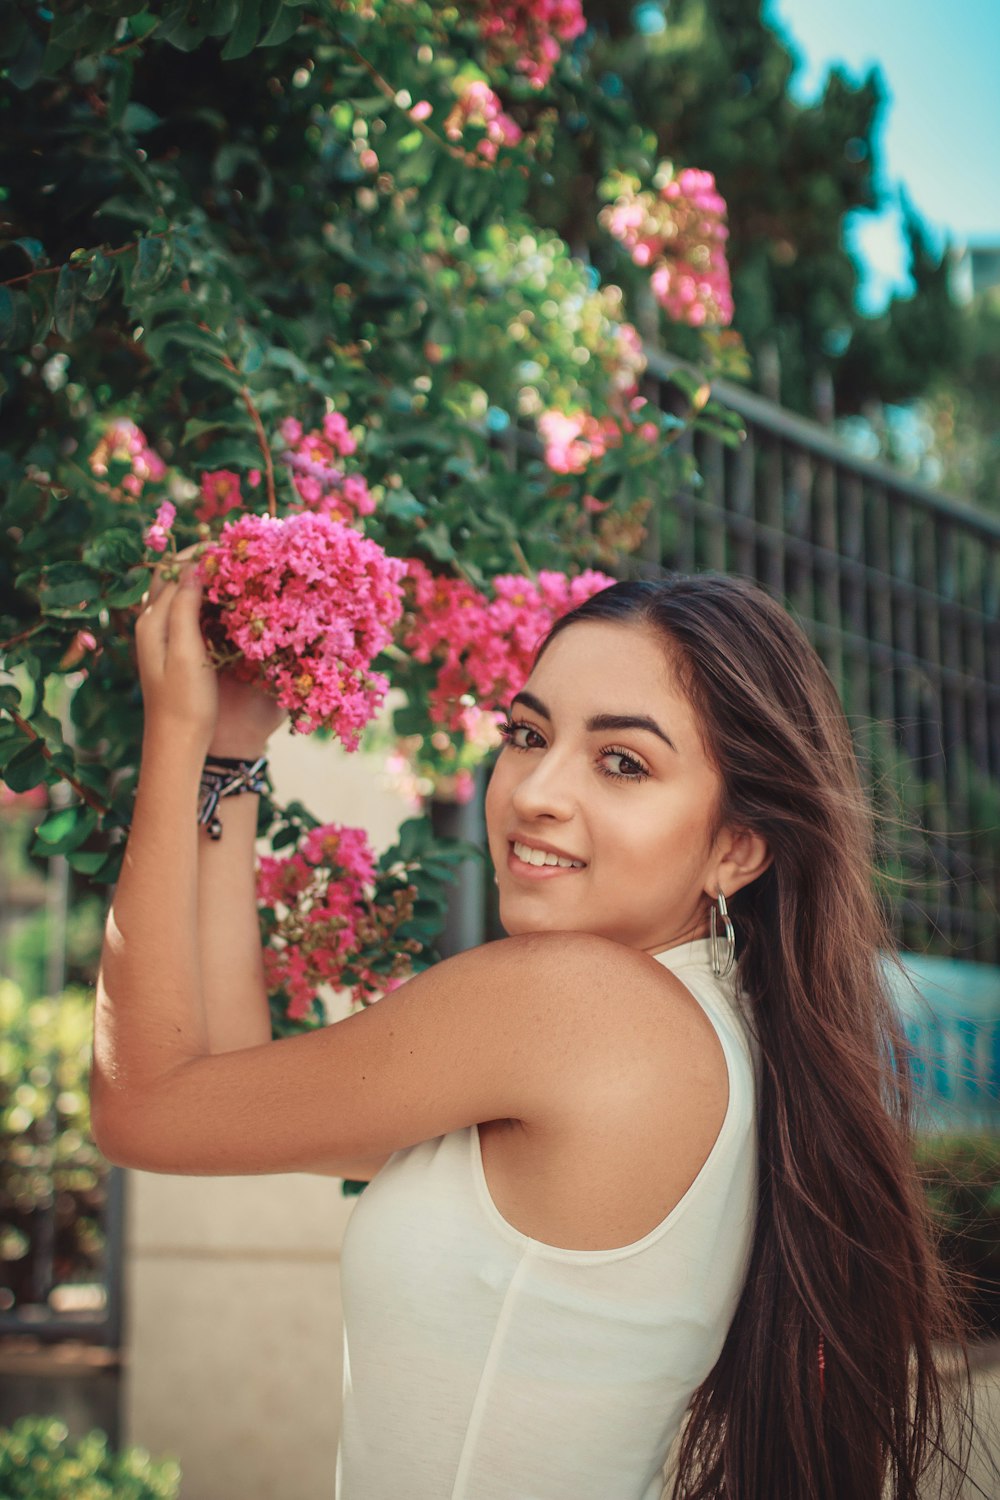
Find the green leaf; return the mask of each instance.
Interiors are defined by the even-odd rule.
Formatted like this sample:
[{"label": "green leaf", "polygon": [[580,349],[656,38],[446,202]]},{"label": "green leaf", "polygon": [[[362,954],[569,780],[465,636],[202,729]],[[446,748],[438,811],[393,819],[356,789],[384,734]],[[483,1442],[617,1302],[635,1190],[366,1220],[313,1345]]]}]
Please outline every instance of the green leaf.
[{"label": "green leaf", "polygon": [[3,779],[9,788],[16,792],[25,792],[45,781],[47,756],[46,758],[41,741],[34,740],[19,751],[5,764],[3,771]]},{"label": "green leaf", "polygon": [[153,110],[142,104],[134,101],[127,104],[122,114],[121,125],[126,132],[132,134],[142,134],[154,129],[163,123],[162,119]]},{"label": "green leaf", "polygon": [[254,47],[258,37],[260,18],[260,0],[239,0],[239,16],[234,28],[222,50],[221,55],[223,61],[230,61],[246,56]]},{"label": "green leaf", "polygon": [[6,77],[13,86],[23,92],[33,86],[41,74],[45,57],[46,43],[31,29],[25,29],[20,49],[12,64],[6,70]]},{"label": "green leaf", "polygon": [[106,59],[110,75],[110,81],[108,93],[108,123],[113,127],[120,126],[130,97],[133,79],[133,64],[129,56]]},{"label": "green leaf", "polygon": [[98,825],[98,813],[87,804],[80,803],[74,806],[61,809],[47,819],[35,829],[35,841],[45,846],[42,850],[31,848],[30,853],[64,854],[84,843]]},{"label": "green leaf", "polygon": [[146,549],[138,532],[122,527],[116,527],[99,534],[89,542],[83,553],[83,562],[92,567],[121,574],[144,558]]},{"label": "green leaf", "polygon": [[31,342],[34,323],[31,301],[26,293],[16,288],[0,286],[0,348],[14,350],[24,348]]},{"label": "green leaf", "polygon": [[258,47],[264,47],[278,45],[286,41],[298,30],[302,20],[302,5],[305,0],[286,0],[270,26],[266,30],[258,43]]},{"label": "green leaf", "polygon": [[178,321],[156,327],[144,337],[144,346],[150,358],[160,361],[166,348],[170,343],[180,344],[184,348],[208,354],[219,360],[224,351],[221,341],[211,331],[201,328],[195,323]]},{"label": "green leaf", "polygon": [[42,242],[36,239],[25,237],[20,237],[11,242],[12,246],[16,247],[22,251],[33,269],[48,266],[49,260]]},{"label": "green leaf", "polygon": [[239,8],[237,0],[212,0],[202,8],[202,20],[208,35],[218,37],[227,35],[236,23]]},{"label": "green leaf", "polygon": [[117,269],[116,262],[96,249],[86,265],[88,275],[82,289],[84,298],[92,302],[98,302],[104,298],[113,283]]},{"label": "green leaf", "polygon": [[84,289],[88,278],[88,271],[66,264],[60,270],[55,294],[54,315],[56,329],[68,342],[89,331],[96,320],[97,306],[86,298]]},{"label": "green leaf", "polygon": [[140,601],[143,595],[149,587],[149,572],[145,567],[131,571],[121,583],[105,591],[102,597],[102,603],[109,608],[126,608]]},{"label": "green leaf", "polygon": [[105,851],[86,851],[78,850],[67,855],[67,861],[73,869],[83,874],[94,876],[102,870],[109,858]]},{"label": "green leaf", "polygon": [[0,709],[20,711],[21,705],[21,692],[14,684],[0,684]]},{"label": "green leaf", "polygon": [[169,272],[172,260],[172,247],[169,239],[157,236],[140,238],[137,245],[135,262],[129,281],[129,290],[134,295],[142,295],[156,290],[165,280]]},{"label": "green leaf", "polygon": [[39,597],[40,606],[43,613],[61,615],[77,613],[80,603],[94,604],[100,590],[99,575],[92,567],[73,562],[59,562],[46,567],[43,572]]},{"label": "green leaf", "polygon": [[94,215],[120,218],[136,225],[142,224],[147,225],[157,216],[159,210],[139,200],[126,199],[120,196],[114,196],[96,207],[93,211]]},{"label": "green leaf", "polygon": [[382,513],[402,521],[410,521],[425,514],[427,507],[422,503],[410,492],[405,490],[390,490],[381,508]]}]

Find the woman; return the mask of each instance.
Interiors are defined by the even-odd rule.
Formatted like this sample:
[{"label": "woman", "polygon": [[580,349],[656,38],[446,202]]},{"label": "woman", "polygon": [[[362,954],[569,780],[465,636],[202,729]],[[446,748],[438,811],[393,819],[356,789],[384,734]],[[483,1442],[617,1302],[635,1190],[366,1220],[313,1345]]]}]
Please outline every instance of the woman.
[{"label": "woman", "polygon": [[[871,823],[843,714],[823,665],[789,616],[753,585],[715,575],[613,585],[555,623],[512,707],[485,806],[505,937],[442,962],[363,1011],[313,1034],[271,1042],[252,911],[252,794],[219,803],[232,860],[238,817],[244,821],[241,863],[199,898],[195,804],[205,752],[256,758],[281,715],[263,694],[214,676],[198,630],[200,589],[187,565],[178,584],[157,579],[135,631],[147,719],[134,821],[109,921],[98,987],[91,1105],[97,1141],[113,1162],[188,1175],[320,1171],[371,1181],[353,1214],[344,1246],[345,1408],[338,1472],[339,1500],[659,1500],[665,1455],[687,1410],[673,1495],[689,1500],[916,1500],[916,1480],[943,1442],[943,1389],[931,1357],[931,1338],[959,1337],[909,1154],[906,1079],[879,954],[890,942],[873,892]],[[239,907],[250,959],[242,1029],[238,1002],[213,1015],[223,931]]]}]

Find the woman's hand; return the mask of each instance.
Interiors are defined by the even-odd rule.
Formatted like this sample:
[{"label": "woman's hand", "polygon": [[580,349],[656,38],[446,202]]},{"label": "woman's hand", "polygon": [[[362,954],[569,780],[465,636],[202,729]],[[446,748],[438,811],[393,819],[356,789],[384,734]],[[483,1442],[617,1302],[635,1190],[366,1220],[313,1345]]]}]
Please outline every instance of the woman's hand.
[{"label": "woman's hand", "polygon": [[145,607],[136,624],[137,649],[147,723],[178,725],[204,741],[207,754],[255,758],[264,751],[268,738],[289,715],[263,687],[240,680],[232,671],[215,669],[198,625],[203,588],[194,578],[194,545],[177,554],[181,569],[181,583],[167,582],[160,565],[152,580]]},{"label": "woman's hand", "polygon": [[258,685],[240,680],[231,672],[224,669],[217,675],[218,709],[216,728],[209,747],[209,754],[254,759],[262,753],[269,737],[288,716],[288,711],[280,706],[275,698]]},{"label": "woman's hand", "polygon": [[143,607],[135,623],[135,642],[147,732],[179,734],[204,742],[206,751],[216,729],[219,696],[216,671],[203,639],[200,627],[202,588],[189,547],[180,556],[180,581],[167,581],[162,563],[155,569]]}]

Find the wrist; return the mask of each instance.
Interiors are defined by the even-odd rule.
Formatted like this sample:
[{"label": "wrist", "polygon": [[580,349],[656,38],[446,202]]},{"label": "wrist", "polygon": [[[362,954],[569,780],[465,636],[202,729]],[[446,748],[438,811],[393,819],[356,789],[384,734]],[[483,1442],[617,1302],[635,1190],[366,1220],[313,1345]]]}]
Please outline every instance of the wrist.
[{"label": "wrist", "polygon": [[213,738],[205,752],[206,757],[219,757],[253,761],[267,754],[267,741],[257,742],[246,736],[231,739],[220,737]]}]

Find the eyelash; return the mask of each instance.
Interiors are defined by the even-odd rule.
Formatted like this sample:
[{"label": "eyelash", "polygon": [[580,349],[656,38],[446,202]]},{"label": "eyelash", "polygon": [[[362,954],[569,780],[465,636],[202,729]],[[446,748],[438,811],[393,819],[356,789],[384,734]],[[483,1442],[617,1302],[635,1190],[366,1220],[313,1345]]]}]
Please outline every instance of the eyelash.
[{"label": "eyelash", "polygon": [[[600,751],[600,756],[616,755],[634,767],[639,774],[626,775],[619,772],[613,772],[602,768],[602,774],[615,781],[636,783],[647,779],[650,773],[636,758],[619,747],[609,746]],[[537,730],[525,721],[516,721],[508,719],[496,726],[507,745],[518,751],[526,751],[532,747],[516,744],[513,737],[517,730],[524,729],[532,733],[539,734]]]}]

